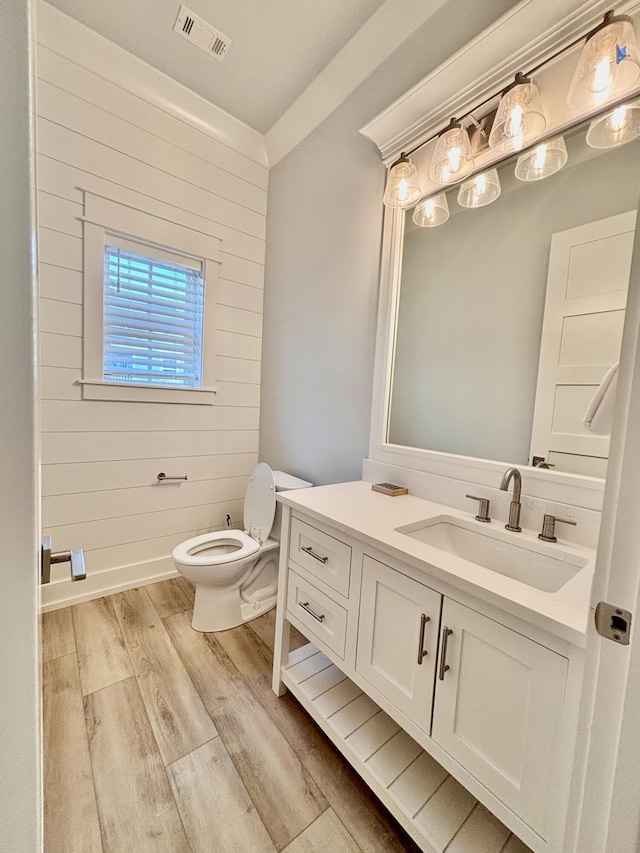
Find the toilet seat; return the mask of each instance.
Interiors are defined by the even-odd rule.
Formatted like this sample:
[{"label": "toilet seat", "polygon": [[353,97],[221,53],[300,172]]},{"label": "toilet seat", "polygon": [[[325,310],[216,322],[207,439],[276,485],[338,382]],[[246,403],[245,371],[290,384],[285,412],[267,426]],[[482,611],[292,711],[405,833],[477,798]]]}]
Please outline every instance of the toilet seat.
[{"label": "toilet seat", "polygon": [[[238,530],[212,532],[194,537],[176,546],[173,552],[173,559],[186,565],[199,566],[212,566],[231,563],[245,558],[257,553],[261,547],[260,543],[242,531]],[[217,545],[224,545],[229,544],[238,546],[236,550],[216,555],[209,552],[199,557],[198,552]]]}]

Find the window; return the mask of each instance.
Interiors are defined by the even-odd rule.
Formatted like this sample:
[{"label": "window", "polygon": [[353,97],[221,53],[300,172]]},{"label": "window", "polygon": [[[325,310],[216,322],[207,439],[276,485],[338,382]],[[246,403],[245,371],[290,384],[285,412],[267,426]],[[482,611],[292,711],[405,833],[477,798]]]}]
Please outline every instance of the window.
[{"label": "window", "polygon": [[104,325],[103,380],[109,381],[189,388],[201,387],[204,284],[202,264],[164,252],[155,251],[153,257],[143,253],[144,246],[107,234],[104,258],[104,292],[103,309]]},{"label": "window", "polygon": [[[85,276],[83,397],[88,399],[211,404],[216,390],[211,387],[215,349],[213,345],[216,273],[218,262],[219,240],[85,192],[84,242]],[[98,218],[109,225],[97,225]]]}]

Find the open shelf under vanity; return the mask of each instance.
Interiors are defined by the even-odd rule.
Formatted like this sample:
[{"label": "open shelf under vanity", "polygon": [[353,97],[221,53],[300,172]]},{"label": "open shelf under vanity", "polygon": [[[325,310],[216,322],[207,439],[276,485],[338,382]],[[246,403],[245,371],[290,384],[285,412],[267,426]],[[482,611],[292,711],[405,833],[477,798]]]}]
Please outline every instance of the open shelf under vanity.
[{"label": "open shelf under vanity", "polygon": [[317,648],[310,643],[290,652],[281,672],[282,681],[398,821],[426,853],[530,853],[529,849],[483,806],[368,696]]}]

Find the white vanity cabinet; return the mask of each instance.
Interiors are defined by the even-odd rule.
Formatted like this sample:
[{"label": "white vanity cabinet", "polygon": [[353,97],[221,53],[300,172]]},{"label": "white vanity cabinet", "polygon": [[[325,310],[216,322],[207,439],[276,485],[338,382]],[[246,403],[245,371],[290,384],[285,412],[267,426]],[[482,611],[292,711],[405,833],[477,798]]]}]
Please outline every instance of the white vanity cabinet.
[{"label": "white vanity cabinet", "polygon": [[[454,811],[462,825],[478,800],[536,853],[563,853],[579,689],[582,669],[582,650],[437,578],[320,521],[285,508],[274,665],[274,690],[280,695],[287,686],[419,844],[430,853],[442,849],[428,835],[437,798],[443,797],[442,811],[451,824]],[[312,645],[288,652],[289,623],[294,625],[310,639]],[[395,799],[395,790],[409,799]]]},{"label": "white vanity cabinet", "polygon": [[363,561],[356,658],[356,670],[479,781],[543,837],[547,837],[549,797],[567,679],[567,658],[438,592],[365,554]]}]

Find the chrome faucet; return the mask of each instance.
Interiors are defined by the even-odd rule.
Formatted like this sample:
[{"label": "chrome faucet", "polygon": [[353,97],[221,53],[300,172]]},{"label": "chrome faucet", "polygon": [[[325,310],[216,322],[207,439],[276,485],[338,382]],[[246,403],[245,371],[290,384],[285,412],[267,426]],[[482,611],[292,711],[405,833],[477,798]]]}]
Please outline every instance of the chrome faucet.
[{"label": "chrome faucet", "polygon": [[506,529],[514,532],[520,532],[522,529],[520,525],[520,520],[521,504],[520,500],[521,496],[521,475],[519,470],[514,467],[509,467],[503,476],[500,486],[501,490],[507,491],[510,482],[513,478],[513,497],[510,506],[508,523],[505,526]]}]

